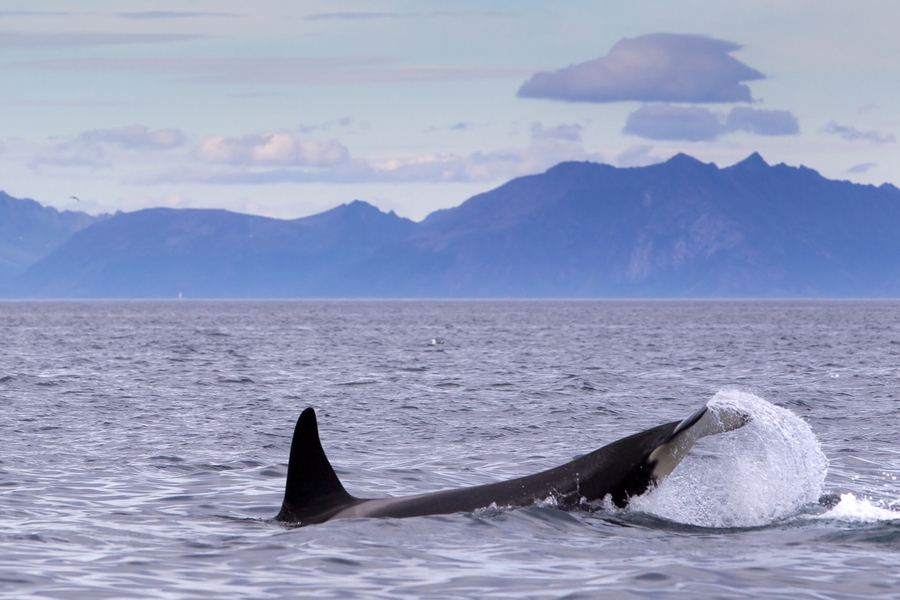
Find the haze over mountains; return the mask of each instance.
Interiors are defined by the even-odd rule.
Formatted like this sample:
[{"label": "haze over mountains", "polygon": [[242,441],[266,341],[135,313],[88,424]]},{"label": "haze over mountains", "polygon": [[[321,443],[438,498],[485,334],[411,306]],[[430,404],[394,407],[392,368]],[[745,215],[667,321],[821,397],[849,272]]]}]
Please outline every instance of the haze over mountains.
[{"label": "haze over mountains", "polygon": [[888,183],[878,187],[828,180],[806,167],[770,166],[757,154],[722,170],[680,153],[663,164],[623,169],[596,163],[562,163],[542,174],[518,178],[451,209],[437,211],[419,224],[358,201],[303,219],[280,220],[216,210],[158,208],[98,217],[40,207],[37,203],[1,196],[0,279],[6,297],[105,298],[215,297],[220,298],[309,297],[900,297],[900,190]]}]

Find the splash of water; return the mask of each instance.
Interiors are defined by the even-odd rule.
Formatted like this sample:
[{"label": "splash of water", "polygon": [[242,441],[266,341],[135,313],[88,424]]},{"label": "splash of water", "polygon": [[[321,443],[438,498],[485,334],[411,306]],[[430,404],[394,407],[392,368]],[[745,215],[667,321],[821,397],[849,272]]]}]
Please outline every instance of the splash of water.
[{"label": "splash of water", "polygon": [[830,511],[815,517],[819,519],[866,523],[884,521],[900,521],[900,511],[883,508],[864,498],[857,498],[853,493],[846,493],[840,495],[840,501]]},{"label": "splash of water", "polygon": [[789,410],[775,406],[751,393],[734,390],[722,390],[707,403],[711,411],[739,410],[751,416],[750,422],[738,430],[701,439],[678,467],[651,492],[631,500],[630,507],[676,522],[707,527],[749,527],[765,525],[795,513],[805,506],[818,500],[826,476],[828,463],[814,434],[806,423]]}]

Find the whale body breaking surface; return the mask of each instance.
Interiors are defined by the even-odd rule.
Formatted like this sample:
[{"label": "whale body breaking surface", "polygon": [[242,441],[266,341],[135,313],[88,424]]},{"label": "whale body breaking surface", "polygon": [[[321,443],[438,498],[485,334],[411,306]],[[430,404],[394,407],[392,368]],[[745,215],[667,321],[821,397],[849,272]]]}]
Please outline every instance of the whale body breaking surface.
[{"label": "whale body breaking surface", "polygon": [[657,482],[671,473],[699,438],[739,429],[751,418],[742,412],[725,408],[712,409],[705,405],[686,419],[665,424],[626,437],[560,466],[535,474],[496,483],[409,496],[368,499],[354,497],[346,491],[328,460],[319,439],[316,416],[313,408],[304,409],[297,422],[291,446],[283,505],[275,520],[303,526],[347,518],[399,518],[473,511],[493,505],[504,507],[524,507],[553,497],[559,505],[568,506],[609,498],[619,507],[625,507],[631,498],[641,495]]}]

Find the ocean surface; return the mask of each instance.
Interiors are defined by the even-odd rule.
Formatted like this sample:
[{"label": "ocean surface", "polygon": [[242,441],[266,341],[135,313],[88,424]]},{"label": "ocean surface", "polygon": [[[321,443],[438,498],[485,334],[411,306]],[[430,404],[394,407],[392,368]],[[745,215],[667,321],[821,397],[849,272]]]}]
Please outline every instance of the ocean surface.
[{"label": "ocean surface", "polygon": [[[899,598],[900,579],[900,301],[187,301],[0,302],[0,596],[13,598],[462,598]],[[404,495],[497,481],[553,467],[632,433],[685,417],[705,403],[739,407],[752,416],[745,428],[701,440],[669,479],[622,511],[603,504],[563,511],[550,498],[522,510],[490,506],[473,513],[403,519],[344,520],[297,529],[271,520],[281,506],[292,427],[303,408],[315,407],[323,446],[349,493],[361,496]]]}]

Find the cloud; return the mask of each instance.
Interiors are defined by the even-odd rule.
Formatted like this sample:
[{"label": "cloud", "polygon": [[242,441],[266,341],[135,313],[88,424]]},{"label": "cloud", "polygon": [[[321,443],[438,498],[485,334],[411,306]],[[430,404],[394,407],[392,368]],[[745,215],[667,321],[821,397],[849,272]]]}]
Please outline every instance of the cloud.
[{"label": "cloud", "polygon": [[580,141],[583,128],[580,124],[559,124],[550,128],[546,128],[539,122],[532,123],[531,131],[532,139],[536,140],[547,139],[551,139],[571,141]]},{"label": "cloud", "polygon": [[324,166],[339,164],[347,161],[350,157],[347,148],[335,140],[324,142],[313,140],[301,140],[286,132],[275,132],[259,135],[253,134],[238,138],[219,136],[208,138],[201,143],[197,151],[198,158],[207,162],[237,165],[281,165]]},{"label": "cloud", "polygon": [[615,44],[606,57],[574,65],[552,72],[542,72],[535,74],[519,88],[517,95],[524,98],[543,98],[569,101],[592,102],[640,101],[653,102],[748,102],[752,100],[750,89],[741,82],[763,79],[763,74],[728,55],[742,47],[738,44],[697,35],[657,33],[629,39],[625,38]]},{"label": "cloud", "polygon": [[143,125],[137,124],[118,128],[98,129],[85,131],[74,137],[53,137],[40,140],[19,140],[16,145],[21,152],[34,155],[28,163],[33,168],[45,165],[63,167],[90,168],[95,169],[112,167],[111,153],[114,158],[123,158],[122,150],[128,151],[130,159],[140,158],[139,153],[148,151],[156,152],[176,149],[186,144],[186,137],[179,129],[162,129],[152,130]]},{"label": "cloud", "polygon": [[370,20],[379,19],[398,18],[408,16],[418,16],[418,14],[401,13],[391,12],[356,12],[346,11],[344,12],[338,12],[320,13],[311,15],[304,17],[304,20],[312,21],[331,20]]},{"label": "cloud", "polygon": [[17,67],[59,72],[120,72],[159,75],[173,75],[191,83],[212,84],[321,85],[355,83],[401,83],[406,82],[503,79],[521,76],[526,70],[520,68],[478,67],[404,66],[398,64],[396,59],[376,56],[326,57],[290,57],[266,56],[237,57],[98,57],[39,61],[16,63]]},{"label": "cloud", "polygon": [[621,153],[616,158],[616,164],[620,167],[640,167],[658,163],[663,161],[661,157],[651,155],[654,146],[644,145],[639,145],[627,149]]},{"label": "cloud", "polygon": [[430,126],[424,129],[423,128],[423,133],[433,133],[446,130],[457,132],[469,131],[476,127],[476,124],[471,122],[458,122],[454,123],[451,123],[444,126]]},{"label": "cloud", "polygon": [[359,183],[364,182],[389,182],[394,183],[417,182],[490,182],[541,172],[563,161],[580,160],[603,161],[603,155],[586,151],[580,144],[553,140],[542,140],[527,147],[491,152],[479,152],[464,156],[449,153],[429,154],[395,155],[365,159],[354,159],[317,169],[301,168],[283,168],[260,170],[241,165],[229,170],[201,170],[181,169],[163,174],[148,183],[197,182],[216,184],[263,184],[293,182]]},{"label": "cloud", "polygon": [[182,11],[145,11],[141,12],[128,12],[118,13],[118,17],[134,19],[171,19],[184,18],[207,17],[235,17],[240,16],[234,13],[218,12],[204,12]]},{"label": "cloud", "polygon": [[103,33],[34,33],[0,32],[0,47],[49,47],[119,45],[175,42],[199,38],[204,36],[189,34],[125,34]]},{"label": "cloud", "polygon": [[682,107],[665,104],[650,104],[642,107],[628,115],[623,132],[654,140],[707,141],[716,139],[723,131],[723,125],[718,114],[701,107]]},{"label": "cloud", "polygon": [[799,133],[799,126],[796,118],[790,111],[776,110],[761,110],[744,107],[734,107],[727,116],[701,107],[685,107],[666,104],[649,104],[642,107],[628,115],[623,132],[654,140],[693,141],[712,141],[725,134],[738,131],[767,136],[782,135],[793,135]]},{"label": "cloud", "polygon": [[864,163],[858,164],[846,170],[847,173],[866,173],[871,169],[878,166],[877,163],[867,162],[869,163]]},{"label": "cloud", "polygon": [[151,130],[145,126],[138,124],[119,128],[90,130],[79,135],[79,140],[87,144],[100,142],[107,143],[130,149],[148,149],[152,150],[169,149],[183,145],[186,139],[183,133],[177,129],[167,129]]},{"label": "cloud", "polygon": [[46,165],[61,167],[92,168],[91,169],[107,168],[112,166],[112,162],[108,159],[102,147],[95,145],[87,145],[67,140],[50,140],[35,155],[28,163],[29,167],[34,168]]},{"label": "cloud", "polygon": [[469,18],[498,17],[507,18],[514,15],[514,13],[494,11],[440,11],[424,13],[420,12],[375,12],[353,11],[341,11],[337,12],[318,13],[306,16],[303,20],[312,21],[326,21],[330,20],[347,21],[363,21],[385,19],[419,18],[426,17],[456,17]]},{"label": "cloud", "polygon": [[[94,169],[127,166],[130,173],[128,183],[144,185],[181,183],[232,184],[265,184],[291,182],[350,183],[382,182],[391,183],[420,182],[494,182],[543,171],[563,161],[604,161],[603,155],[585,149],[574,137],[579,127],[564,125],[547,128],[538,123],[537,134],[527,146],[466,154],[445,153],[395,152],[361,158],[351,158],[348,148],[335,139],[326,141],[306,138],[296,132],[278,131],[234,137],[221,135],[209,137],[193,144],[182,131],[175,129],[152,129],[143,125],[89,130],[75,136],[28,141],[10,137],[10,151],[30,157],[31,168],[44,167]],[[108,170],[112,177],[122,170]]]},{"label": "cloud", "polygon": [[350,117],[342,117],[338,119],[327,121],[323,123],[312,125],[306,125],[302,124],[297,127],[298,131],[305,134],[317,131],[326,131],[335,127],[347,128],[354,120]]},{"label": "cloud", "polygon": [[832,121],[821,131],[825,133],[838,135],[845,140],[852,141],[863,140],[878,144],[891,143],[897,142],[893,134],[874,131],[862,131],[852,127],[840,125]]},{"label": "cloud", "polygon": [[790,111],[753,109],[746,107],[734,107],[728,115],[725,125],[725,131],[743,131],[754,134],[767,136],[792,135],[799,133],[799,124],[797,118]]}]

